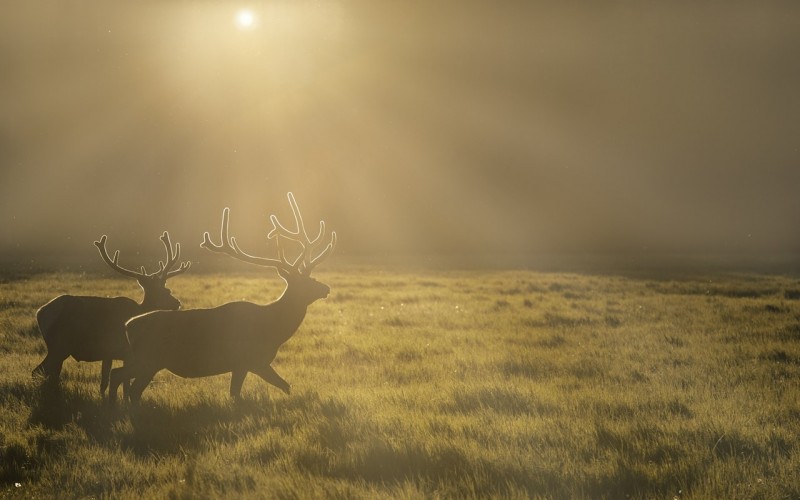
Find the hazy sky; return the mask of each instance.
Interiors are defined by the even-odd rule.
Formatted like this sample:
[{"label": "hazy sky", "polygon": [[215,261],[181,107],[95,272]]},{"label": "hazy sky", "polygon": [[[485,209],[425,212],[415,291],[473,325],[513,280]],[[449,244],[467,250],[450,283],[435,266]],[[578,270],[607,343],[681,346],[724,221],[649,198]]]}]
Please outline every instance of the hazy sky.
[{"label": "hazy sky", "polygon": [[[0,253],[95,254],[91,242],[105,232],[112,248],[158,252],[160,232],[167,228],[194,259],[204,230],[217,231],[222,207],[231,206],[231,229],[246,249],[263,254],[269,213],[290,216],[285,193],[292,190],[311,225],[321,217],[338,230],[343,254],[412,252],[665,251],[765,252],[800,251],[800,2],[736,1],[702,2],[587,2],[341,1],[222,2],[202,1],[120,2],[5,0],[0,8]],[[235,23],[238,9],[251,8],[256,23],[245,29]]]}]

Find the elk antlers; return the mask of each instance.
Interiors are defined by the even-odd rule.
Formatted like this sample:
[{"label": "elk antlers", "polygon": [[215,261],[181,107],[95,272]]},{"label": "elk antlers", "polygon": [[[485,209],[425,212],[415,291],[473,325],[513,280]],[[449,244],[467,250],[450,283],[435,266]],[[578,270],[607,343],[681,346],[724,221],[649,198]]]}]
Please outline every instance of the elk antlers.
[{"label": "elk antlers", "polygon": [[148,274],[143,265],[140,272],[138,272],[124,268],[118,264],[119,254],[119,250],[115,251],[113,258],[110,257],[106,248],[107,235],[103,235],[99,241],[95,241],[94,244],[98,249],[103,260],[115,271],[123,275],[137,279],[148,278],[153,278],[164,281],[189,269],[191,261],[182,262],[177,269],[173,269],[180,257],[180,243],[177,243],[173,249],[168,232],[166,230],[160,238],[166,249],[167,259],[166,263],[159,261],[159,270],[155,272]]},{"label": "elk antlers", "polygon": [[[320,220],[320,230],[315,239],[310,239],[306,231],[300,211],[293,195],[290,191],[287,196],[294,216],[297,229],[293,232],[280,223],[275,215],[269,216],[274,228],[267,235],[268,239],[275,239],[278,250],[278,259],[253,256],[241,250],[234,237],[229,237],[229,208],[224,208],[220,236],[221,240],[220,244],[213,243],[207,231],[200,246],[212,252],[223,253],[242,261],[264,267],[273,267],[286,272],[295,272],[307,275],[332,251],[336,244],[337,239],[335,231],[332,232],[330,241],[317,255],[313,256],[323,242],[325,231],[325,222]],[[286,257],[283,248],[280,244],[280,236],[295,242],[302,246],[302,253],[291,263]]]}]

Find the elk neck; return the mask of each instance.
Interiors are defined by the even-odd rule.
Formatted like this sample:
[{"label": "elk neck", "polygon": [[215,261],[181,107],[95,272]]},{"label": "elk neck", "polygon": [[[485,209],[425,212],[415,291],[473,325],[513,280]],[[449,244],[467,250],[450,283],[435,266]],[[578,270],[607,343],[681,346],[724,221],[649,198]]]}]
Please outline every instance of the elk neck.
[{"label": "elk neck", "polygon": [[148,295],[145,293],[142,301],[137,303],[138,314],[142,314],[153,311],[158,309],[156,301],[151,298],[148,298]]},{"label": "elk neck", "polygon": [[181,305],[180,301],[171,295],[170,291],[168,289],[164,288],[150,291],[151,292],[145,291],[141,303],[137,303],[138,314],[142,314],[156,310],[172,310],[179,309]]},{"label": "elk neck", "polygon": [[282,319],[283,326],[289,337],[293,334],[303,321],[307,312],[308,302],[293,286],[287,286],[283,293],[271,306],[278,312],[278,316]]},{"label": "elk neck", "polygon": [[286,314],[293,317],[297,316],[299,322],[302,322],[307,310],[309,304],[307,299],[295,288],[291,286],[287,286],[282,294],[276,302],[284,312]]}]

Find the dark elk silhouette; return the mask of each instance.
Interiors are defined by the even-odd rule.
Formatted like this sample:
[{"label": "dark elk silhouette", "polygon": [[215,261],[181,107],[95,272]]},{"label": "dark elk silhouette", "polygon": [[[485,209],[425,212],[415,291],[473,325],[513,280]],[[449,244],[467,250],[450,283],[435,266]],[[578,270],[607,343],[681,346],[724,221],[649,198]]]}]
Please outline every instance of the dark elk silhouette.
[{"label": "dark elk silhouette", "polygon": [[189,270],[191,263],[187,261],[174,268],[180,258],[180,243],[173,249],[168,233],[164,232],[161,239],[166,249],[167,257],[166,263],[162,262],[158,271],[148,274],[143,266],[139,272],[120,267],[118,250],[111,259],[106,249],[106,235],[94,242],[103,260],[114,270],[124,276],[135,278],[145,294],[141,303],[126,297],[105,297],[62,295],[50,301],[37,311],[37,322],[48,349],[46,357],[33,371],[34,376],[44,376],[46,380],[58,381],[64,360],[70,355],[78,361],[102,361],[100,389],[101,395],[108,386],[112,360],[124,359],[129,344],[125,335],[125,322],[134,316],[159,309],[178,309],[182,305],[165,285],[168,279]]},{"label": "dark elk silhouette", "polygon": [[[225,304],[214,308],[174,311],[156,311],[131,319],[126,326],[131,351],[122,367],[112,370],[109,399],[114,402],[119,385],[133,379],[128,396],[132,402],[138,402],[143,392],[157,372],[166,369],[184,378],[195,378],[231,372],[230,395],[238,400],[246,376],[250,371],[289,395],[290,385],[270,366],[280,346],[291,338],[302,322],[311,303],[328,296],[330,287],[310,277],[310,273],[332,250],[336,243],[336,232],[331,233],[330,241],[324,241],[325,223],[321,220],[319,234],[312,240],[307,234],[298,206],[290,192],[288,198],[295,218],[296,230],[289,231],[272,215],[273,228],[268,234],[268,239],[274,239],[278,248],[278,259],[253,256],[241,251],[234,237],[228,236],[229,208],[223,210],[220,245],[213,243],[206,232],[201,246],[209,251],[226,254],[238,260],[259,266],[275,268],[287,286],[278,300],[266,305],[240,301]],[[300,244],[303,252],[291,262],[286,257],[280,242],[282,237]]]}]

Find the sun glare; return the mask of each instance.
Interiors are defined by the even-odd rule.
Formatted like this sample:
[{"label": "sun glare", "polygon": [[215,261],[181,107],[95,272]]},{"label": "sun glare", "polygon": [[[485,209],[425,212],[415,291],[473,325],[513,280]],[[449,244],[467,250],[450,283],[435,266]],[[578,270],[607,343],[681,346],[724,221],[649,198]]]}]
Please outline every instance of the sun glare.
[{"label": "sun glare", "polygon": [[242,9],[237,12],[235,18],[236,25],[240,29],[250,29],[254,27],[256,19],[254,13],[250,10],[246,9]]}]

